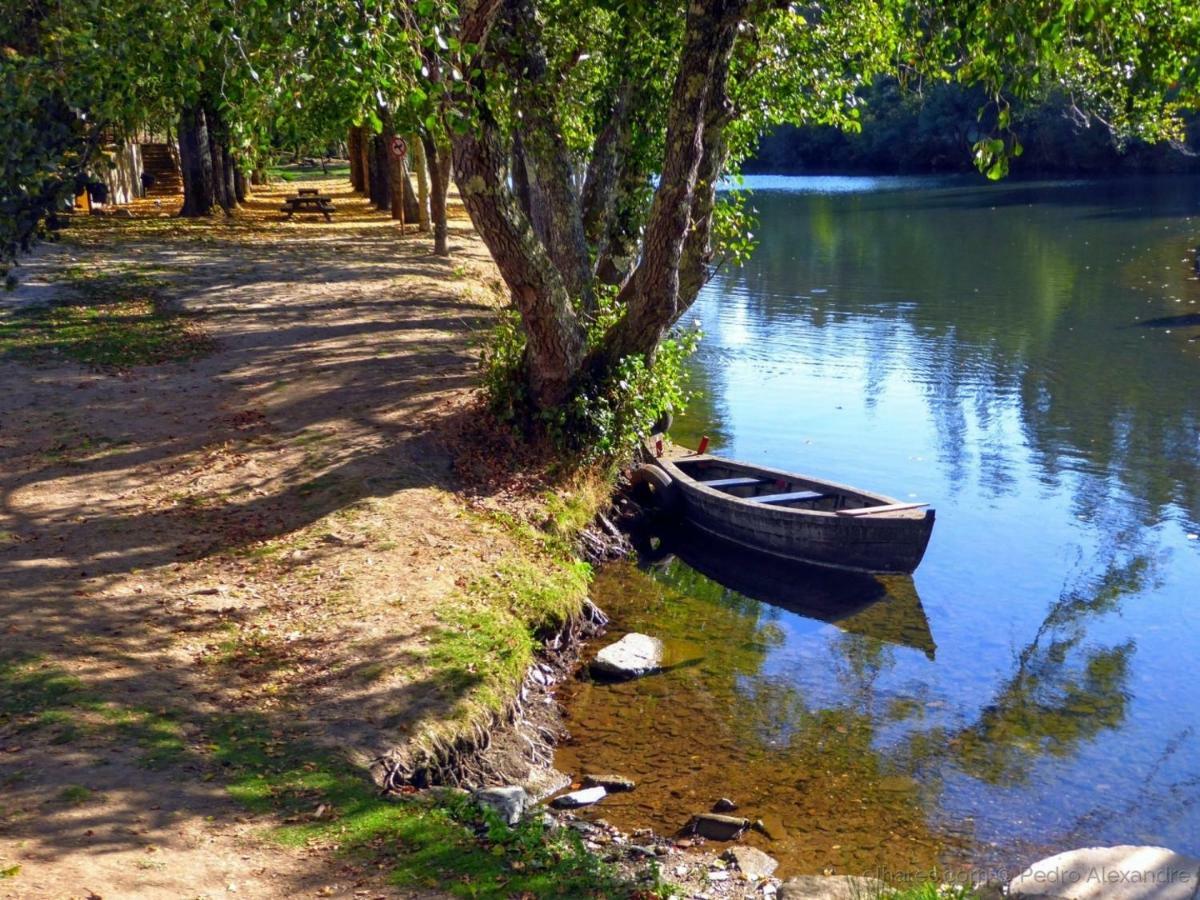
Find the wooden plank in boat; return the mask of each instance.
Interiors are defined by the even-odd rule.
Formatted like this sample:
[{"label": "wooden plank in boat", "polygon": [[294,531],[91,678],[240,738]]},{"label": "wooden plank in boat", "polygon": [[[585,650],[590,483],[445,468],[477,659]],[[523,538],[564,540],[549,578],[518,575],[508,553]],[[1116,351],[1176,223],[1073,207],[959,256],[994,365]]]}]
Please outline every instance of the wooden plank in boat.
[{"label": "wooden plank in boat", "polygon": [[917,509],[927,507],[929,503],[896,503],[885,505],[852,509],[837,510],[836,514],[840,516],[854,517]]},{"label": "wooden plank in boat", "polygon": [[811,501],[826,498],[833,495],[812,491],[800,491],[796,492],[771,494],[745,498],[751,502],[770,505],[804,501]]},{"label": "wooden plank in boat", "polygon": [[723,489],[754,486],[767,483],[767,479],[752,477],[734,477],[707,481],[701,481],[700,483],[712,488]]}]

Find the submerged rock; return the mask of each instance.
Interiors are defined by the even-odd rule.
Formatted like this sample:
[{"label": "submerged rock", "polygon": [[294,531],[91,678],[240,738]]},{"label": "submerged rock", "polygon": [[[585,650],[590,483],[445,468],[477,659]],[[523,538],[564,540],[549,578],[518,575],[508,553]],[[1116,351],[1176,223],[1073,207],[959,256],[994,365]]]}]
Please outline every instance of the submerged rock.
[{"label": "submerged rock", "polygon": [[839,876],[820,876],[808,875],[791,878],[779,886],[777,893],[778,900],[858,900],[883,896],[887,890],[887,886],[881,881],[870,877],[843,875]]},{"label": "submerged rock", "polygon": [[778,866],[778,862],[767,854],[762,851],[750,846],[736,846],[726,851],[722,858],[734,863],[747,879],[754,881],[762,880],[771,876]]},{"label": "submerged rock", "polygon": [[593,673],[605,677],[619,679],[630,679],[640,677],[660,670],[663,662],[663,644],[659,639],[638,633],[630,633],[600,651],[590,665]]},{"label": "submerged rock", "polygon": [[607,792],[604,787],[596,786],[564,794],[553,799],[550,804],[555,808],[566,809],[576,808],[593,804],[603,799]]},{"label": "submerged rock", "polygon": [[1123,845],[1111,847],[1091,847],[1061,853],[1035,863],[1009,882],[1009,895],[1013,897],[1059,898],[1063,900],[1091,900],[1098,897],[1108,900],[1188,900],[1195,897],[1200,879],[1200,860],[1182,855],[1161,847]]},{"label": "submerged rock", "polygon": [[694,816],[685,830],[705,838],[723,841],[734,840],[749,828],[751,823],[748,819],[710,813],[705,813]]},{"label": "submerged rock", "polygon": [[581,779],[584,787],[602,787],[609,793],[632,791],[635,787],[635,782],[628,778],[614,774],[586,774]]},{"label": "submerged rock", "polygon": [[519,820],[531,803],[529,796],[523,788],[515,785],[510,786],[487,788],[476,791],[473,798],[478,805],[492,809],[509,825],[515,825]]}]

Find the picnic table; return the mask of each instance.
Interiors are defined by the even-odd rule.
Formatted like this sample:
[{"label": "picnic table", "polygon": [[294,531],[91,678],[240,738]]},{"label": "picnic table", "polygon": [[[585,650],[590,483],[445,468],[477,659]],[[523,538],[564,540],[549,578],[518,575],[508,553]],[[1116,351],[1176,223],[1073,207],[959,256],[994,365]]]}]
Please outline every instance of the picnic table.
[{"label": "picnic table", "polygon": [[310,212],[323,214],[327,221],[331,221],[331,213],[335,211],[333,206],[331,197],[320,195],[318,189],[306,188],[300,188],[296,197],[287,197],[280,211],[286,213],[286,219],[291,219],[296,212]]}]

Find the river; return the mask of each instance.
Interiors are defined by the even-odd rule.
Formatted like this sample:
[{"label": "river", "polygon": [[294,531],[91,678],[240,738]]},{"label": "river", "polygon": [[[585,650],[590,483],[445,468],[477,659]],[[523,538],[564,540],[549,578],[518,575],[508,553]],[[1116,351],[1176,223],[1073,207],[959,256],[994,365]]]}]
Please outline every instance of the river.
[{"label": "river", "polygon": [[594,597],[615,619],[606,641],[630,629],[664,637],[678,665],[663,674],[616,686],[576,682],[562,694],[573,738],[558,751],[564,771],[618,771],[640,782],[633,793],[610,796],[590,813],[623,826],[673,831],[724,795],[772,833],[748,838],[781,860],[781,872],[879,873],[896,881],[938,866],[979,873],[1018,866],[1046,853],[1088,844],[1153,843],[1200,856],[1200,678],[1197,674],[1200,592],[1200,288],[1193,248],[1200,244],[1200,178],[983,184],[980,180],[763,176],[745,180],[759,214],[757,249],[744,267],[719,271],[689,314],[706,332],[691,372],[702,394],[672,433],[687,446],[704,434],[726,455],[933,503],[938,520],[927,555],[913,579],[883,579],[867,585],[778,572],[701,549],[644,566],[616,565],[599,572]]}]

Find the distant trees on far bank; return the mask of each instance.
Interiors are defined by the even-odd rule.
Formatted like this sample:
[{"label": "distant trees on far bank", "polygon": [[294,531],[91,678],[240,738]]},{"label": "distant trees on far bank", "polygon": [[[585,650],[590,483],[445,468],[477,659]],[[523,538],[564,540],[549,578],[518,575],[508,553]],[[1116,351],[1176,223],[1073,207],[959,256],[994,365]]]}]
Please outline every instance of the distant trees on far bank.
[{"label": "distant trees on far bank", "polygon": [[[920,93],[902,89],[895,79],[883,77],[862,92],[861,133],[846,132],[834,127],[782,125],[762,138],[753,157],[743,164],[745,173],[865,172],[895,174],[973,172],[971,145],[996,127],[996,110],[988,105],[985,90],[952,82],[932,83]],[[1023,153],[1010,161],[1012,175],[1151,173],[1200,173],[1200,112],[1188,115],[1186,144],[1129,142],[1119,143],[1108,129],[1097,123],[1085,124],[1065,95],[1052,95],[1044,102],[1012,111],[1012,128],[1023,146]]]}]

